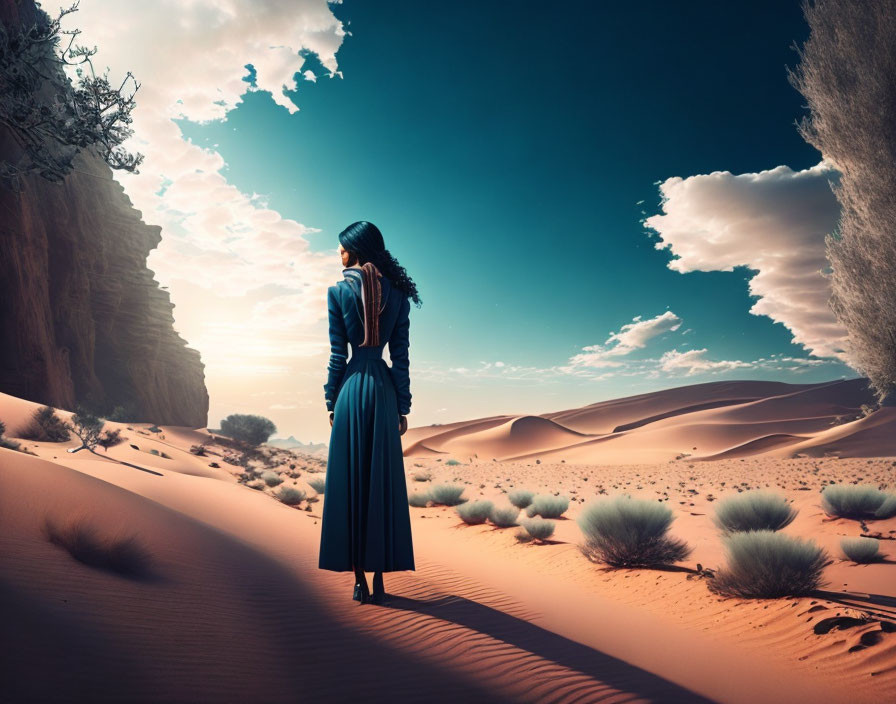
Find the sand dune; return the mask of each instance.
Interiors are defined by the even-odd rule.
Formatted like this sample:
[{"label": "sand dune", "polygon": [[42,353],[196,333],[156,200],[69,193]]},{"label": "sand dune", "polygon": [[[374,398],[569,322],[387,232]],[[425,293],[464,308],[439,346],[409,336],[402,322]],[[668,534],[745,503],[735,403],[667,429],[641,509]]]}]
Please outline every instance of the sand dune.
[{"label": "sand dune", "polygon": [[[717,567],[723,551],[706,514],[734,487],[772,485],[792,498],[800,511],[791,531],[820,541],[834,554],[840,537],[859,530],[852,522],[820,520],[816,489],[830,481],[884,481],[893,473],[890,460],[771,459],[769,453],[711,462],[601,465],[505,460],[498,467],[489,456],[446,467],[445,456],[476,447],[496,453],[582,447],[583,457],[600,445],[620,447],[619,456],[650,449],[665,458],[675,438],[697,432],[731,454],[738,445],[720,446],[726,436],[762,444],[776,421],[731,423],[737,431],[726,431],[725,413],[736,406],[716,406],[660,419],[620,433],[588,436],[543,416],[495,417],[471,424],[457,423],[413,442],[437,454],[414,460],[432,473],[432,482],[463,482],[467,497],[507,503],[506,491],[519,486],[573,497],[567,518],[575,519],[587,501],[620,491],[667,500],[676,511],[675,532],[696,548],[690,559],[670,570],[603,571],[582,556],[575,520],[557,520],[555,539],[546,545],[518,544],[511,529],[463,525],[447,506],[411,509],[418,570],[386,575],[392,602],[380,608],[351,601],[352,575],[316,569],[321,502],[285,506],[269,487],[249,488],[229,449],[202,429],[113,423],[127,439],[107,451],[67,453],[76,443],[21,442],[32,455],[0,448],[0,649],[0,689],[10,701],[289,702],[311,697],[346,702],[360,692],[374,701],[615,702],[879,702],[896,697],[896,634],[882,630],[884,619],[896,620],[891,541],[882,541],[889,561],[860,567],[837,561],[829,567],[829,591],[812,598],[753,602],[715,598],[692,574],[697,562]],[[81,518],[106,543],[133,537],[137,547],[122,552],[130,573],[80,561],[42,532],[46,518],[64,527]],[[865,419],[814,434],[819,451],[886,442],[893,418],[878,411]],[[308,490],[307,479],[321,476],[321,460],[271,447],[266,464],[289,485]],[[812,632],[817,619],[858,612],[872,614],[866,625],[822,636]],[[37,405],[0,395],[0,417],[10,428],[26,421]],[[883,536],[896,536],[896,518],[875,524]],[[793,426],[816,421],[805,417],[788,420]],[[206,457],[189,451],[206,443]]]},{"label": "sand dune", "polygon": [[801,385],[762,381],[747,380],[714,382],[678,387],[595,403],[581,408],[542,414],[546,418],[553,420],[577,431],[592,433],[608,433],[621,426],[659,415],[672,413],[700,404],[714,402],[743,402],[791,392],[795,390],[813,387],[813,384]]},{"label": "sand dune", "polygon": [[447,438],[443,435],[427,438],[426,445],[443,453],[462,455],[477,455],[481,457],[502,459],[528,451],[540,451],[565,446],[588,438],[588,435],[571,430],[553,421],[536,416],[520,416],[486,428],[463,434],[458,428]]},{"label": "sand dune", "polygon": [[[538,459],[582,463],[608,462],[615,463],[661,462],[685,456],[712,458],[749,455],[782,450],[782,444],[801,452],[796,445],[819,437],[844,438],[859,429],[852,427],[864,404],[872,404],[875,400],[865,378],[801,385],[755,381],[709,383],[670,389],[537,416],[503,416],[413,429],[413,437],[405,443],[405,456],[431,456],[438,454],[506,460]],[[878,455],[896,453],[896,439],[887,440],[888,430],[893,424],[884,414],[874,424],[874,452]],[[842,443],[840,448],[825,447],[827,452],[867,452],[865,439]],[[841,429],[832,435],[832,426]],[[526,423],[513,432],[518,423]]]}]

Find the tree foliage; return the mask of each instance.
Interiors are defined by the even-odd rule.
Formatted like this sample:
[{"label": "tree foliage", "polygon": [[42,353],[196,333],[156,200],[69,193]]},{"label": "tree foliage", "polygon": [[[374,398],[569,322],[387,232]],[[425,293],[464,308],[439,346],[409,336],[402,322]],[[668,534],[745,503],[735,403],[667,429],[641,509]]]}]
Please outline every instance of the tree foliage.
[{"label": "tree foliage", "polygon": [[[38,19],[31,27],[12,30],[0,23],[0,121],[24,150],[18,163],[0,161],[0,181],[17,190],[21,187],[20,179],[24,174],[35,173],[50,181],[59,182],[73,170],[73,158],[82,149],[92,148],[113,168],[136,173],[144,155],[130,153],[119,146],[134,132],[127,126],[133,121],[130,114],[135,105],[134,97],[139,86],[129,71],[117,90],[111,86],[106,73],[97,77],[90,58],[98,50],[72,44],[81,30],[62,30],[59,23],[63,16],[78,10],[78,0],[68,9],[61,8],[58,18],[52,18],[38,6],[36,10]],[[65,73],[62,66],[74,66],[78,81],[74,86]],[[136,85],[128,97],[121,92],[131,80]],[[58,53],[62,35],[69,35],[68,45]],[[81,68],[85,63],[90,72]]]},{"label": "tree foliage", "polygon": [[80,449],[86,449],[92,452],[94,448],[99,442],[104,425],[104,421],[100,418],[92,413],[80,407],[72,416],[67,428],[81,440],[82,445]]},{"label": "tree foliage", "polygon": [[246,414],[232,414],[221,421],[221,433],[250,448],[254,448],[267,441],[272,434],[276,432],[276,427],[272,421],[261,416]]},{"label": "tree foliage", "polygon": [[896,80],[896,0],[877,0],[873,2],[851,2],[847,0],[803,0],[803,11],[812,32],[799,53],[800,63],[796,70],[787,72],[791,83],[805,98],[811,113],[799,123],[800,134],[840,171],[839,183],[832,186],[842,209],[838,230],[826,237],[827,254],[832,270],[830,307],[850,335],[847,353],[850,365],[869,378],[881,401],[896,388],[896,237],[892,234],[896,216]]}]

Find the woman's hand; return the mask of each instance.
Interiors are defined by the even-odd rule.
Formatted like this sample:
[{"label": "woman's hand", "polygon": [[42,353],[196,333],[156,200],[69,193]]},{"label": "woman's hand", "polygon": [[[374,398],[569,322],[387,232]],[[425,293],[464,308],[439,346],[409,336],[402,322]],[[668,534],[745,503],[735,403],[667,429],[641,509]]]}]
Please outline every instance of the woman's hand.
[{"label": "woman's hand", "polygon": [[399,425],[400,435],[403,435],[407,430],[408,426],[407,421],[407,417],[404,415],[400,415],[399,420]]},{"label": "woman's hand", "polygon": [[330,411],[329,414],[329,419],[330,427],[332,428],[334,421],[334,411]]}]

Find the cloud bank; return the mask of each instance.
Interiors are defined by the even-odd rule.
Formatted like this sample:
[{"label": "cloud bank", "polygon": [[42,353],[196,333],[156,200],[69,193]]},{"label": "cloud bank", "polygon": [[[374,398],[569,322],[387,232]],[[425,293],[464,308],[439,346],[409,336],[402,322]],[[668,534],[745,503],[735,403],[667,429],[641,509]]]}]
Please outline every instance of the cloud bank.
[{"label": "cloud bank", "polygon": [[[204,321],[245,333],[230,338],[237,351],[243,340],[256,339],[267,331],[252,322],[274,308],[289,313],[277,322],[281,328],[277,342],[299,355],[320,351],[301,342],[301,333],[325,318],[325,288],[337,279],[341,268],[335,254],[310,252],[307,235],[318,230],[281,216],[256,194],[242,193],[220,173],[226,163],[218,152],[187,141],[173,119],[185,118],[198,123],[225,119],[248,91],[265,91],[276,104],[293,114],[299,109],[286,92],[316,76],[304,67],[308,55],[313,53],[330,77],[339,76],[336,55],[346,33],[325,0],[89,0],[63,19],[63,29],[81,29],[77,43],[99,48],[92,61],[98,74],[108,67],[110,84],[118,86],[129,69],[140,83],[133,118],[134,135],[122,146],[145,155],[140,174],[114,173],[147,223],[162,226],[162,242],[147,261],[160,282],[170,286],[178,330],[203,353],[210,339],[219,339]],[[257,299],[257,314],[229,316],[227,298],[244,295],[265,286],[269,293]],[[245,80],[249,74],[248,64],[255,70],[252,85]],[[123,92],[134,90],[129,82]]]},{"label": "cloud bank", "polygon": [[830,165],[823,161],[812,168],[796,172],[785,166],[759,172],[736,175],[726,171],[688,177],[671,177],[661,184],[662,213],[645,219],[645,225],[660,235],[656,249],[668,248],[675,257],[668,264],[669,268],[682,273],[697,271],[732,271],[734,267],[744,266],[756,271],[749,284],[750,293],[759,298],[749,310],[753,315],[765,315],[792,331],[794,341],[815,356],[846,360],[844,349],[847,334],[828,307],[831,291],[829,279],[821,273],[828,269],[824,241],[825,235],[835,230],[839,216],[839,206],[828,183],[838,175]]}]

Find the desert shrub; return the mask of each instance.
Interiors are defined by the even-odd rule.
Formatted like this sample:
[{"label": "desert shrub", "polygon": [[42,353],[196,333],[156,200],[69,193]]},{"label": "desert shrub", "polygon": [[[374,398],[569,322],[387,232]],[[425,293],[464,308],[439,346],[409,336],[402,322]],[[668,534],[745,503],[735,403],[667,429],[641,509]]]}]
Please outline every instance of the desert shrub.
[{"label": "desert shrub", "polygon": [[826,552],[810,541],[805,541],[770,530],[732,533],[724,538],[728,564],[724,570],[720,570],[713,579],[706,580],[710,590],[720,595],[748,598],[772,598],[807,595],[821,586],[823,570],[827,562]]},{"label": "desert shrub", "polygon": [[845,518],[860,519],[889,518],[896,514],[896,495],[885,493],[874,486],[866,485],[828,485],[822,490],[821,499],[823,509],[827,515]]},{"label": "desert shrub", "polygon": [[221,421],[220,433],[246,446],[253,448],[267,441],[272,434],[276,432],[276,427],[273,422],[268,419],[258,415],[232,414]]},{"label": "desert shrub", "polygon": [[445,461],[444,464],[447,466],[454,466],[462,464],[461,462],[457,460],[452,458]]},{"label": "desert shrub", "polygon": [[879,560],[882,556],[879,550],[879,540],[865,537],[860,537],[856,538],[843,538],[839,544],[845,556],[852,561],[858,563],[869,563]]},{"label": "desert shrub", "polygon": [[489,517],[492,523],[497,526],[503,528],[509,527],[517,525],[517,519],[521,509],[514,507],[494,507]]},{"label": "desert shrub", "polygon": [[464,490],[464,486],[460,484],[442,484],[431,487],[429,491],[430,500],[435,504],[440,505],[455,506],[467,500],[461,497]]},{"label": "desert shrub", "polygon": [[277,486],[283,482],[283,480],[280,475],[273,471],[268,471],[262,472],[261,477],[262,480],[267,486],[272,487]]},{"label": "desert shrub", "polygon": [[300,503],[306,498],[306,493],[299,489],[292,487],[283,487],[274,495],[283,503],[289,505],[295,505]]},{"label": "desert shrub", "polygon": [[760,490],[754,490],[735,495],[720,501],[712,520],[718,528],[726,533],[740,532],[754,530],[779,530],[791,523],[798,513],[783,496]]},{"label": "desert shrub", "polygon": [[533,518],[521,520],[521,525],[532,539],[542,541],[546,540],[553,535],[555,527],[555,522],[548,520],[544,520],[540,518]]},{"label": "desert shrub", "polygon": [[544,518],[558,518],[568,509],[569,503],[569,498],[564,496],[555,496],[548,494],[535,496],[526,510],[527,516],[531,517],[538,515]]},{"label": "desert shrub", "polygon": [[261,480],[255,480],[246,483],[246,486],[252,489],[262,491],[265,487],[265,483]]},{"label": "desert shrub", "polygon": [[191,445],[190,449],[190,453],[199,456],[206,456],[206,451],[204,445]]},{"label": "desert shrub", "polygon": [[493,509],[493,505],[491,501],[483,500],[469,502],[459,505],[456,510],[461,519],[468,524],[482,524],[488,519]]},{"label": "desert shrub", "polygon": [[888,493],[881,504],[875,512],[875,518],[880,519],[884,519],[896,516],[896,494]]},{"label": "desert shrub", "polygon": [[118,444],[123,441],[121,434],[121,430],[116,428],[117,429],[110,429],[103,432],[98,440],[97,444],[105,448],[108,448]]},{"label": "desert shrub", "polygon": [[522,509],[528,507],[532,502],[534,494],[532,491],[521,489],[508,492],[508,499],[515,507]]},{"label": "desert shrub", "polygon": [[45,535],[50,542],[66,550],[73,558],[86,565],[127,576],[138,577],[148,574],[152,557],[135,536],[102,536],[96,528],[86,523],[85,519],[80,518],[63,527],[48,518],[45,522],[43,528]]},{"label": "desert shrub", "polygon": [[408,495],[408,504],[413,507],[426,507],[430,499],[428,492],[415,492]]},{"label": "desert shrub", "polygon": [[20,450],[20,444],[14,440],[4,437],[0,434],[0,448],[3,448],[13,450]]},{"label": "desert shrub", "polygon": [[307,481],[308,485],[318,494],[325,494],[326,483],[325,479],[319,478],[313,478],[308,480]]},{"label": "desert shrub", "polygon": [[672,511],[667,506],[655,501],[634,499],[626,494],[610,499],[599,501],[582,512],[577,520],[586,540],[581,550],[592,560],[596,559],[617,567],[666,565],[679,561],[687,557],[692,550],[684,541],[667,536],[667,532],[674,518]]},{"label": "desert shrub", "polygon": [[71,422],[67,424],[67,429],[74,433],[81,441],[82,445],[80,449],[88,449],[90,452],[97,445],[104,426],[103,420],[89,411],[81,407],[71,416]]},{"label": "desert shrub", "polygon": [[151,448],[148,452],[153,455],[158,456],[160,456],[160,452],[156,449],[155,448]]},{"label": "desert shrub", "polygon": [[55,409],[49,406],[43,406],[35,410],[28,425],[18,436],[24,439],[46,442],[64,442],[70,440],[70,434],[65,422],[57,414]]},{"label": "desert shrub", "polygon": [[427,470],[424,471],[416,472],[412,475],[413,480],[420,482],[429,481],[432,477],[431,472]]}]

